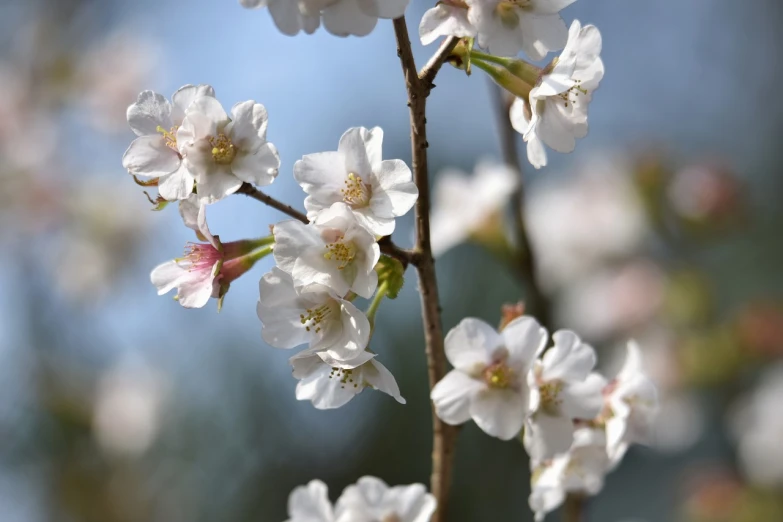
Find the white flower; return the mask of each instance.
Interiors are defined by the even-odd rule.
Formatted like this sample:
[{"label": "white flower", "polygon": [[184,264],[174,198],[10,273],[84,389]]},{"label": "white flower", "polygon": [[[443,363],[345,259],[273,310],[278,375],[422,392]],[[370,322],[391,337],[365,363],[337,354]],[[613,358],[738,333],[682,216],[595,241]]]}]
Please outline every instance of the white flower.
[{"label": "white flower", "polygon": [[595,26],[589,25],[582,27],[579,21],[575,19],[569,31],[568,42],[560,56],[544,69],[537,83],[530,92],[528,101],[517,97],[510,110],[510,117],[513,127],[522,134],[527,145],[527,156],[532,166],[539,168],[547,164],[545,145],[559,152],[568,153],[574,150],[577,138],[586,137],[588,128],[588,105],[604,74],[604,66],[600,56],[602,42],[600,33]]},{"label": "white flower", "polygon": [[367,387],[381,391],[391,396],[401,404],[405,404],[405,399],[401,397],[398,385],[390,371],[375,359],[375,354],[363,352],[350,362],[340,362],[330,359],[328,353],[308,349],[294,356],[290,360],[293,370],[293,376],[301,381],[296,386],[296,399],[301,400],[310,400],[317,409],[331,409],[343,406]]},{"label": "white flower", "polygon": [[308,195],[304,202],[308,219],[312,220],[335,202],[343,202],[350,207],[359,223],[376,236],[390,235],[395,229],[395,218],[404,215],[414,204],[418,195],[418,190],[412,180],[411,171],[402,160],[382,160],[382,148],[383,130],[377,127],[370,130],[362,127],[349,129],[341,136],[337,151],[306,155],[294,165],[294,177]]},{"label": "white flower", "polygon": [[631,443],[648,443],[658,407],[658,400],[656,387],[643,371],[643,363],[639,346],[634,341],[628,343],[625,364],[614,380],[610,382],[604,391],[606,403],[610,412],[605,423],[608,455],[614,465],[620,461]]},{"label": "white flower", "polygon": [[164,263],[156,267],[151,273],[151,281],[158,289],[158,295],[163,295],[176,288],[178,301],[184,308],[199,308],[204,306],[211,296],[217,298],[225,294],[231,282],[243,274],[254,265],[255,260],[249,260],[247,255],[254,247],[244,240],[227,243],[221,243],[218,237],[211,234],[206,221],[205,205],[195,194],[180,203],[179,208],[184,224],[195,231],[198,237],[206,243],[188,243],[184,256]]},{"label": "white flower", "polygon": [[338,522],[428,522],[436,509],[436,500],[431,494],[427,493],[425,486],[421,484],[389,487],[383,480],[370,476],[366,476],[359,479],[355,485],[348,486],[337,501]]},{"label": "white flower", "polygon": [[783,363],[778,363],[764,373],[757,387],[750,396],[744,397],[735,405],[730,419],[734,434],[738,440],[738,456],[742,471],[753,483],[770,488],[779,488],[783,483],[783,418],[780,413],[781,401],[783,397]]},{"label": "white flower", "polygon": [[591,428],[580,428],[574,434],[573,444],[568,452],[543,462],[531,461],[532,476],[531,481],[531,493],[528,504],[535,513],[535,521],[540,522],[545,515],[560,506],[569,492],[595,495],[603,488],[604,478],[609,469],[609,461],[606,454],[606,439],[603,430]]},{"label": "white flower", "polygon": [[530,408],[531,414],[524,433],[525,445],[533,460],[543,460],[568,451],[573,439],[574,431],[574,419],[591,420],[601,411],[603,403],[602,390],[606,384],[604,379],[596,373],[591,373],[596,363],[596,354],[592,347],[583,343],[575,333],[567,330],[560,330],[553,335],[554,345],[544,353],[542,358],[536,362],[528,377],[531,393]]},{"label": "white flower", "polygon": [[431,238],[433,254],[438,256],[485,228],[490,229],[498,225],[499,214],[519,184],[518,174],[512,169],[503,165],[484,162],[480,162],[476,167],[474,175],[470,178],[460,171],[450,170],[441,173],[436,179],[434,189],[434,199],[431,220]]},{"label": "white flower", "polygon": [[301,31],[311,34],[320,26],[320,5],[323,0],[239,0],[242,6],[248,8],[257,8],[268,7],[275,24],[282,33],[291,36],[295,35]]},{"label": "white flower", "polygon": [[526,377],[536,355],[546,345],[547,333],[532,317],[522,316],[512,321],[499,333],[487,323],[475,318],[466,318],[449,332],[445,340],[445,350],[447,358],[454,368],[432,389],[431,395],[438,417],[448,424],[457,425],[465,422],[471,418],[488,434],[505,440],[515,437],[522,428],[528,414],[530,391]]},{"label": "white flower", "polygon": [[335,517],[333,509],[328,497],[328,488],[321,480],[312,480],[305,486],[299,486],[294,489],[289,496],[288,501],[288,516],[290,517],[286,522],[335,522]]},{"label": "white flower", "polygon": [[516,56],[521,49],[533,61],[541,60],[548,52],[560,49],[566,44],[567,28],[559,13],[564,8],[571,4],[575,0],[464,0],[469,7],[468,18],[477,31],[479,45],[495,55]]},{"label": "white flower", "polygon": [[277,26],[284,34],[294,35],[303,30],[310,35],[319,27],[321,16],[325,27],[332,34],[340,36],[356,35],[365,36],[373,30],[379,18],[390,19],[402,16],[410,0],[240,0],[240,4],[247,8],[268,7]]},{"label": "white flower", "polygon": [[291,348],[308,342],[312,351],[325,352],[332,358],[343,362],[351,360],[364,351],[369,341],[371,327],[366,316],[351,303],[337,296],[326,287],[315,285],[305,288],[299,295],[294,289],[291,275],[275,267],[271,271],[263,276],[259,284],[260,298],[257,307],[257,313],[263,324],[262,335],[265,342],[277,348]]},{"label": "white flower", "polygon": [[343,296],[350,291],[369,299],[377,286],[377,273],[373,270],[380,257],[380,249],[374,238],[357,220],[351,208],[344,203],[338,202],[320,213],[313,223],[306,225],[296,220],[284,221],[273,226],[275,241],[274,255],[277,265],[283,270],[291,274],[297,291],[312,284],[319,284],[330,288],[335,294]]},{"label": "white flower", "polygon": [[243,182],[259,185],[270,185],[277,175],[280,164],[279,156],[275,146],[266,141],[267,111],[263,106],[251,100],[233,105],[230,119],[220,104],[214,97],[201,97],[191,104],[182,123],[176,134],[177,143],[185,163],[195,179],[200,200],[210,204],[237,191]]},{"label": "white flower", "polygon": [[424,14],[419,27],[419,34],[422,45],[429,45],[441,36],[472,37],[476,36],[476,29],[468,19],[468,5],[458,1],[450,0],[438,2],[435,7],[430,9]]},{"label": "white flower", "polygon": [[128,123],[137,136],[123,156],[123,166],[132,174],[143,179],[157,179],[161,196],[168,200],[179,200],[187,198],[193,189],[194,177],[182,160],[177,140],[177,132],[182,124],[186,111],[195,100],[206,97],[214,100],[214,90],[209,85],[185,85],[173,94],[171,103],[161,95],[150,91],[140,93],[136,102],[128,107],[127,114]]}]

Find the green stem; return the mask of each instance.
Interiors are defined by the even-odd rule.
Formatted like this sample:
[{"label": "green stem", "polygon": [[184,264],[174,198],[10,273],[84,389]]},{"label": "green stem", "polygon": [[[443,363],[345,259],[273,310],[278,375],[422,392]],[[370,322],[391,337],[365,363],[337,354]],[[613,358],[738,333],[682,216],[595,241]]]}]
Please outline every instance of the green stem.
[{"label": "green stem", "polygon": [[[256,250],[247,255],[246,258],[249,262],[253,264],[259,260],[263,258],[273,252],[274,244],[268,244],[262,248]],[[272,242],[275,240],[272,238]]]},{"label": "green stem", "polygon": [[366,315],[369,321],[372,329],[374,328],[375,316],[381,302],[386,295],[388,288],[388,281],[383,281],[377,290],[375,295],[366,312]]},{"label": "green stem", "polygon": [[515,96],[523,99],[527,99],[532,88],[532,86],[505,68],[499,68],[489,64],[480,59],[472,59],[471,63],[484,71],[500,86],[507,90]]}]

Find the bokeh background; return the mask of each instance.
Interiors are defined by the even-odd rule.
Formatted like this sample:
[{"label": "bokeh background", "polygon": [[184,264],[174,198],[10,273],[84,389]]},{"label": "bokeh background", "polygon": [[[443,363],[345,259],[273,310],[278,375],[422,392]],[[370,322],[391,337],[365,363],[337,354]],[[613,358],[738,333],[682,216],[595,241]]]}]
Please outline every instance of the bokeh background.
[{"label": "bokeh background", "polygon": [[[235,0],[3,0],[0,4],[0,464],[0,522],[119,522],[284,521],[289,490],[316,477],[327,482],[333,498],[362,475],[373,474],[393,484],[428,482],[431,420],[414,272],[397,300],[382,303],[372,345],[397,377],[407,406],[368,390],[338,411],[320,411],[296,399],[286,353],[263,345],[255,312],[258,279],[272,262],[267,259],[232,287],[219,316],[213,303],[200,310],[185,310],[169,297],[157,297],[148,275],[153,265],[178,255],[191,236],[173,206],[156,213],[119,161],[132,136],[123,114],[142,88],[170,94],[184,83],[211,83],[225,106],[250,98],[264,103],[270,113],[269,138],[279,149],[284,164],[270,194],[300,207],[303,195],[291,176],[292,164],[305,153],[334,149],[342,132],[352,126],[383,126],[385,156],[410,159],[404,87],[389,21],[364,39],[340,39],[324,32],[292,38],[279,34],[266,12],[243,10]],[[783,275],[781,136],[783,128],[781,37],[783,6],[778,0],[662,0],[655,2],[580,0],[562,13],[602,29],[607,74],[591,106],[591,133],[570,156],[551,155],[549,168],[525,171],[529,222],[558,325],[574,328],[598,348],[603,367],[612,372],[624,340],[637,337],[661,392],[662,410],[652,447],[634,447],[588,508],[588,521],[783,521],[783,429],[778,401],[783,400]],[[520,444],[491,439],[469,423],[460,433],[451,511],[453,521],[530,520],[528,460]],[[499,158],[495,113],[487,79],[445,67],[429,103],[430,155],[435,172],[453,166],[469,172],[480,158]],[[497,323],[502,303],[525,300],[525,284],[480,245],[466,244],[443,255],[438,264],[445,328],[470,315]],[[210,226],[226,240],[261,235],[282,215],[237,195],[210,208]],[[407,17],[414,33],[421,15],[434,1],[413,0]],[[410,216],[399,223],[394,239],[405,246],[412,242]],[[420,63],[435,49],[413,44]]]}]

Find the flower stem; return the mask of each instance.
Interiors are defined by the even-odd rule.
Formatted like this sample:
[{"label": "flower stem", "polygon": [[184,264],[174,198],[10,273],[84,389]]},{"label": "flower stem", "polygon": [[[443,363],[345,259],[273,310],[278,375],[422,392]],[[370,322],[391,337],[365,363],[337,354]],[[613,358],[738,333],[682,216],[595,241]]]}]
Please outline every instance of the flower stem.
[{"label": "flower stem", "polygon": [[368,308],[366,312],[366,316],[370,323],[372,329],[374,329],[375,320],[375,316],[381,302],[386,295],[388,290],[388,281],[383,281],[378,288],[375,295]]},{"label": "flower stem", "polygon": [[[252,252],[246,256],[247,261],[253,264],[273,252],[274,244],[267,244],[267,245]],[[272,242],[275,240],[272,238]]]}]

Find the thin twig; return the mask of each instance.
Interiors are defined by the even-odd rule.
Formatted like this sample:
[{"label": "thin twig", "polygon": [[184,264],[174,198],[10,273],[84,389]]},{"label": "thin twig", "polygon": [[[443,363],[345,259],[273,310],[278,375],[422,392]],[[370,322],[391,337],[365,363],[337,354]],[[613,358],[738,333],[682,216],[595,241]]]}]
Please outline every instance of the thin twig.
[{"label": "thin twig", "polygon": [[306,215],[286,204],[281,202],[257,189],[248,183],[243,183],[237,193],[246,195],[261,202],[282,212],[293,218],[298,220],[306,224],[309,222]]},{"label": "thin twig", "polygon": [[[419,76],[414,61],[405,18],[394,19],[394,26],[397,42],[397,52],[400,59],[407,89],[411,126],[412,166],[419,195],[415,208],[416,243],[414,264],[418,271],[429,382],[430,389],[445,376],[446,363],[437,284],[430,240],[430,196],[427,159],[426,114],[426,100],[436,73],[456,43],[448,40]],[[430,489],[437,501],[437,510],[430,521],[445,522],[450,488],[454,452],[457,431],[455,427],[443,423],[432,408],[433,436],[432,469]]]},{"label": "thin twig", "polygon": [[525,303],[531,315],[535,316],[541,324],[548,328],[552,328],[552,306],[550,300],[542,290],[537,275],[537,264],[535,254],[530,241],[524,214],[524,181],[522,167],[517,147],[518,136],[511,124],[509,117],[510,103],[504,91],[494,83],[489,82],[496,102],[498,127],[502,153],[505,163],[520,174],[518,187],[512,196],[512,208],[518,253],[512,261],[514,270],[528,289],[528,298]]},{"label": "thin twig", "polygon": [[434,86],[433,82],[441,67],[446,61],[460,39],[452,36],[443,41],[437,52],[433,55],[418,75],[422,87],[426,88],[428,94]]}]

